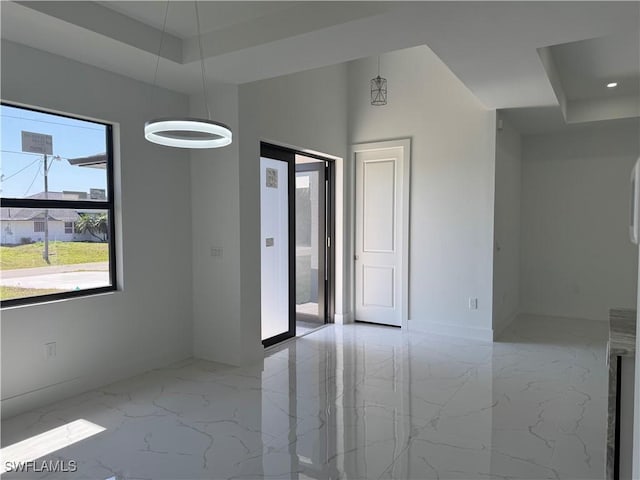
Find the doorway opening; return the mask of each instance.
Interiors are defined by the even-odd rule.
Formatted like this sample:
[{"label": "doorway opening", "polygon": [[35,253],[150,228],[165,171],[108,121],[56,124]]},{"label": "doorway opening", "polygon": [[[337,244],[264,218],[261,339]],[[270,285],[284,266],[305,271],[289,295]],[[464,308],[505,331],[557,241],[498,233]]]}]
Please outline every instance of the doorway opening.
[{"label": "doorway opening", "polygon": [[335,257],[332,244],[335,226],[334,215],[334,161],[328,158],[262,142],[260,162],[261,178],[261,325],[263,346],[267,347],[291,337],[302,335],[333,321],[335,309],[334,288],[334,271]]},{"label": "doorway opening", "polygon": [[296,315],[296,335],[303,334],[327,323],[329,319],[329,259],[331,220],[327,214],[331,209],[328,201],[331,197],[329,164],[327,160],[296,154],[295,161],[295,186],[296,280],[296,297],[295,301]]}]

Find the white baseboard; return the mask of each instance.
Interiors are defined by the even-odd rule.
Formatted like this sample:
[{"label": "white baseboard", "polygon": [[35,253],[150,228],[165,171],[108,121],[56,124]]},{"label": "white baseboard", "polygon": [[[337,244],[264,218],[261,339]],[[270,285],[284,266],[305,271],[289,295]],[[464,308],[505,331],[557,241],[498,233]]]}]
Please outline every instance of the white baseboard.
[{"label": "white baseboard", "polygon": [[563,320],[580,321],[584,321],[604,323],[608,323],[608,317],[606,318],[582,317],[550,313],[542,313],[520,312],[518,317],[525,321],[534,321],[540,318],[553,318]]},{"label": "white baseboard", "polygon": [[[33,391],[24,393],[10,398],[3,399],[1,403],[2,415],[3,420],[30,410],[44,406],[77,394],[79,394],[100,386],[87,380],[87,378],[76,378],[53,385],[46,386]],[[105,383],[113,383],[109,380],[115,380],[116,379],[105,379]]]},{"label": "white baseboard", "polygon": [[341,325],[353,323],[353,317],[350,311],[346,313],[341,314],[335,313],[334,316],[334,323],[337,324]]},{"label": "white baseboard", "polygon": [[412,331],[457,337],[492,342],[493,340],[493,330],[481,328],[450,324],[446,324],[430,321],[426,321],[408,320],[408,330]]},{"label": "white baseboard", "polygon": [[516,311],[511,314],[505,317],[493,326],[493,339],[494,341],[503,333],[505,329],[515,321],[520,315],[520,311]]},{"label": "white baseboard", "polygon": [[47,385],[30,391],[21,393],[1,400],[1,416],[3,420],[26,412],[33,409],[42,407],[88,391],[101,388],[118,381],[144,373],[156,368],[172,365],[192,357],[183,356],[167,356],[148,363],[135,369],[123,368],[98,372],[94,375],[77,377],[51,385]]}]

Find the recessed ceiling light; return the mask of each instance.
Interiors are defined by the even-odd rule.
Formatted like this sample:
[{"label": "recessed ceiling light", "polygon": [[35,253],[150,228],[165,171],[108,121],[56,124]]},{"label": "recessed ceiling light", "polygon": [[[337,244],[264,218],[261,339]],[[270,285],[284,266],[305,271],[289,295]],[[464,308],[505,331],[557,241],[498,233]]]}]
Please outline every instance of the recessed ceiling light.
[{"label": "recessed ceiling light", "polygon": [[607,84],[607,88],[613,88],[617,86],[619,84],[616,82],[611,82]]}]

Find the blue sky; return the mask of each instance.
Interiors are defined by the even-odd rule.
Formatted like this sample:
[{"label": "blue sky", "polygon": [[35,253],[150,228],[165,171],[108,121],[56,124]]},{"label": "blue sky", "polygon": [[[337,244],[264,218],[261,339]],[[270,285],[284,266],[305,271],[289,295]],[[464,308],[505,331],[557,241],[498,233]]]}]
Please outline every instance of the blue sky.
[{"label": "blue sky", "polygon": [[66,159],[98,154],[106,152],[106,127],[96,123],[79,120],[4,105],[0,106],[0,129],[1,135],[0,152],[1,196],[8,198],[20,198],[44,191],[43,155],[21,153],[22,147],[21,130],[53,136],[53,156],[59,155],[62,159],[53,161],[49,170],[49,190],[58,192],[65,190],[88,192],[90,188],[106,189],[106,171],[99,169],[71,166]]}]

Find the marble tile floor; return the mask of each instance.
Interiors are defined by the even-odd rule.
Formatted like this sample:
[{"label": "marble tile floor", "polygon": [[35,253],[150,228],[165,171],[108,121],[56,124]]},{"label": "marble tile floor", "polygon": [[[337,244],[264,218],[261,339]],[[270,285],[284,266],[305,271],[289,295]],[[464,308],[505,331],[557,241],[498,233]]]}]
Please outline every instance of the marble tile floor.
[{"label": "marble tile floor", "polygon": [[302,336],[307,334],[319,328],[324,327],[324,324],[319,322],[315,323],[316,322],[310,322],[302,320],[296,320],[296,336]]},{"label": "marble tile floor", "polygon": [[106,430],[48,455],[45,459],[75,461],[79,469],[74,473],[6,474],[2,478],[151,479],[603,479],[604,472],[607,378],[605,355],[606,324],[527,316],[509,327],[499,342],[493,343],[434,336],[363,324],[327,327],[273,349],[260,364],[237,368],[194,359],[143,374],[4,421],[2,427],[2,447],[82,418]]}]

